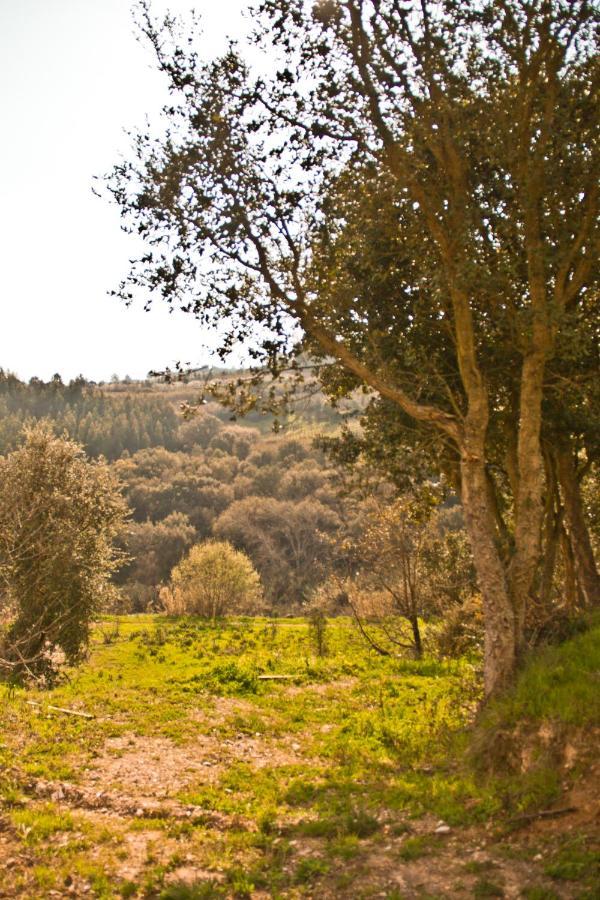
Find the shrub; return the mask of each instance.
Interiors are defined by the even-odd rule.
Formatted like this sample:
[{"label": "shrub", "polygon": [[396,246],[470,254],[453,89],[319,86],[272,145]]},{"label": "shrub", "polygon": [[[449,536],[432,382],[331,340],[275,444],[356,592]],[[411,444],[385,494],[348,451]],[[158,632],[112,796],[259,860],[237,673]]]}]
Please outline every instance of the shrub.
[{"label": "shrub", "polygon": [[0,670],[10,678],[52,679],[62,662],[76,663],[87,647],[91,619],[113,595],[109,578],[122,559],[114,545],[115,536],[122,527],[127,511],[116,480],[104,461],[89,461],[80,446],[71,441],[55,437],[49,425],[42,423],[25,430],[23,447],[0,459],[0,606],[4,611],[4,633],[0,649]]},{"label": "shrub", "polygon": [[482,602],[480,595],[472,595],[460,605],[447,610],[436,637],[437,650],[442,656],[455,657],[470,653],[480,653],[483,648],[484,630]]},{"label": "shrub", "polygon": [[315,652],[320,658],[327,654],[328,645],[327,636],[327,629],[328,625],[326,616],[322,610],[317,607],[313,607],[310,611],[308,617],[309,633],[311,644]]},{"label": "shrub", "polygon": [[161,592],[161,597],[167,613],[197,615],[214,620],[232,613],[250,613],[256,610],[262,599],[260,579],[249,558],[243,552],[236,550],[229,542],[210,541],[193,546],[187,556],[173,569],[170,588]]}]

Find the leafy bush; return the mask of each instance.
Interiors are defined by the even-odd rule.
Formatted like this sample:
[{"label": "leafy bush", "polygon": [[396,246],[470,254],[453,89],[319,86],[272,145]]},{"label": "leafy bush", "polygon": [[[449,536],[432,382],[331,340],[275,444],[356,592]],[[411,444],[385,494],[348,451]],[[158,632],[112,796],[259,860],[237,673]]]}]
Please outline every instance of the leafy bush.
[{"label": "leafy bush", "polygon": [[42,423],[24,431],[24,446],[0,460],[0,599],[5,629],[0,650],[0,669],[11,678],[51,679],[62,662],[75,663],[80,659],[87,645],[91,619],[110,598],[113,591],[109,578],[122,559],[114,545],[115,536],[122,527],[127,511],[115,477],[104,462],[87,460],[80,446],[71,441],[55,437],[49,425]]},{"label": "leafy bush", "polygon": [[483,649],[484,630],[483,609],[480,595],[473,595],[458,606],[452,607],[445,612],[443,621],[436,636],[437,648],[441,655],[455,658],[470,653],[479,652]]},{"label": "leafy bush", "polygon": [[172,570],[171,586],[160,594],[166,611],[171,614],[186,614],[197,615],[214,620],[231,613],[249,613],[257,609],[262,599],[260,579],[249,558],[243,552],[236,550],[229,542],[209,541],[192,547],[187,556]]}]

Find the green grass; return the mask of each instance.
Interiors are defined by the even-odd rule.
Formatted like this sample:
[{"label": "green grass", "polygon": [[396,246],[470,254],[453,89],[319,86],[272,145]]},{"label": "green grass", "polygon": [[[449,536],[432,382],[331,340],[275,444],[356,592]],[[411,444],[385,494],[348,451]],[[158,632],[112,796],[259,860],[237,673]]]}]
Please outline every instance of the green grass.
[{"label": "green grass", "polygon": [[[410,819],[429,812],[456,828],[551,803],[561,790],[557,770],[544,759],[526,775],[487,773],[470,763],[488,742],[521,728],[584,726],[598,720],[599,627],[549,649],[525,667],[513,692],[488,707],[474,733],[469,730],[481,695],[478,660],[392,659],[374,655],[363,642],[348,619],[329,622],[327,656],[316,657],[305,620],[242,619],[211,625],[191,619],[133,616],[120,618],[118,630],[107,619],[96,631],[89,659],[63,683],[47,693],[18,689],[0,699],[0,794],[14,838],[33,854],[31,871],[18,876],[40,893],[76,874],[98,897],[159,896],[166,898],[248,896],[259,889],[273,896],[303,896],[322,880],[351,878],[345,867],[360,864],[364,849],[388,841],[384,827],[398,840],[395,856],[405,865],[435,852],[442,843],[435,835],[410,835]],[[233,759],[210,778],[194,774],[175,799],[201,810],[188,818],[132,817],[125,826],[93,825],[32,794],[27,786],[32,777],[81,784],[107,740],[133,734],[139,738],[166,738],[184,749],[205,737],[225,747],[243,739],[266,748],[258,767],[252,757]],[[160,843],[171,842],[169,858],[150,848],[138,879],[114,876],[127,854],[127,841],[150,832],[162,835]],[[586,881],[592,850],[587,847],[549,859],[547,878]],[[186,848],[210,875],[193,887],[169,883],[169,873],[185,863]],[[475,896],[494,896],[494,873],[464,870],[478,879]],[[93,720],[51,712],[49,705],[89,711]],[[228,816],[229,827],[219,830],[211,825],[211,815]],[[291,676],[283,681],[260,679],[273,674]],[[298,859],[297,848],[305,845],[311,850]],[[474,736],[476,754],[466,752]]]},{"label": "green grass", "polygon": [[596,886],[600,891],[600,849],[596,846],[591,846],[585,837],[576,835],[566,837],[561,846],[553,855],[552,860],[545,866],[545,873],[555,880],[566,882],[587,879],[593,880]]},{"label": "green grass", "polygon": [[10,822],[26,843],[34,844],[45,840],[58,832],[70,832],[75,830],[75,822],[70,814],[56,810],[52,804],[47,803],[34,809],[29,808],[14,810],[10,813]]},{"label": "green grass", "polygon": [[589,629],[558,646],[549,646],[528,660],[515,686],[503,697],[494,702],[482,719],[482,726],[492,730],[499,727],[516,727],[524,722],[535,722],[550,721],[573,726],[597,724],[600,719],[600,619],[596,618]]}]

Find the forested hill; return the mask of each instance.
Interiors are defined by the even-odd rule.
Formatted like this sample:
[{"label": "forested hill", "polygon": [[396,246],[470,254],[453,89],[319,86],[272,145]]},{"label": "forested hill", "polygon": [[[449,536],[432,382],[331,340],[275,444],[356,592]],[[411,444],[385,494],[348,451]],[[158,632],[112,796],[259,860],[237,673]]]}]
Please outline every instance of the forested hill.
[{"label": "forested hill", "polygon": [[[118,574],[122,611],[141,611],[157,607],[160,586],[168,580],[173,567],[194,543],[214,537],[230,541],[249,555],[260,574],[268,607],[294,609],[331,573],[332,541],[348,526],[349,514],[333,482],[330,464],[314,443],[315,435],[332,430],[341,420],[341,414],[330,408],[322,395],[312,396],[278,434],[273,433],[271,418],[255,413],[235,423],[230,411],[214,402],[203,405],[197,415],[187,420],[181,414],[181,404],[197,402],[205,382],[176,383],[119,381],[98,385],[79,378],[65,385],[57,375],[47,383],[33,378],[28,384],[0,370],[0,454],[8,454],[18,445],[24,424],[41,419],[50,421],[58,434],[65,433],[81,444],[92,458],[103,454],[117,473],[132,515],[120,542],[132,561]],[[235,373],[220,372],[223,380]]]},{"label": "forested hill", "polygon": [[[0,368],[0,455],[16,448],[23,425],[28,421],[46,418],[55,423],[56,427],[84,446],[87,453],[93,457],[101,455],[112,461],[120,458],[126,450],[130,455],[144,448],[163,447],[172,451],[190,449],[189,428],[185,427],[179,409],[183,402],[195,402],[205,382],[193,381],[186,383],[166,384],[155,381],[114,380],[107,384],[90,382],[81,376],[65,385],[58,374],[47,382],[34,377],[27,383]],[[319,394],[303,404],[300,416],[303,423],[330,426],[340,422],[340,417]],[[265,432],[270,430],[271,421],[257,412],[244,419],[244,423]],[[213,403],[206,407],[206,413],[225,423],[231,418],[228,410]],[[219,374],[224,380],[235,373],[219,369]]]}]

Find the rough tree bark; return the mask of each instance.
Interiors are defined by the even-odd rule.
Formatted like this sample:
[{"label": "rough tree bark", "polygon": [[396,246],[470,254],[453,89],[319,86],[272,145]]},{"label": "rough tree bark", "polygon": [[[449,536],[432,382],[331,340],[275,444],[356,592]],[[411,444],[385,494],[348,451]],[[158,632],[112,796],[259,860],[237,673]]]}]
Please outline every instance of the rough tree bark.
[{"label": "rough tree bark", "polygon": [[484,681],[485,692],[489,695],[506,685],[514,671],[516,656],[515,615],[508,585],[506,568],[502,560],[496,535],[494,517],[490,502],[484,452],[485,428],[479,434],[468,436],[461,454],[461,494],[467,530],[469,534],[479,583],[482,595],[485,621],[485,648]]},{"label": "rough tree bark", "polygon": [[600,605],[600,579],[584,514],[574,456],[572,448],[564,444],[558,444],[554,450],[558,479],[565,512],[565,518],[576,577],[586,606],[593,607]]},{"label": "rough tree bark", "polygon": [[542,408],[545,356],[542,339],[534,334],[533,340],[538,344],[534,352],[526,356],[522,368],[520,406],[517,449],[517,491],[515,499],[515,525],[514,554],[509,565],[508,580],[515,618],[515,652],[517,656],[522,652],[527,608],[541,556],[541,538],[544,510],[543,502],[545,482],[544,465],[541,442]]}]

